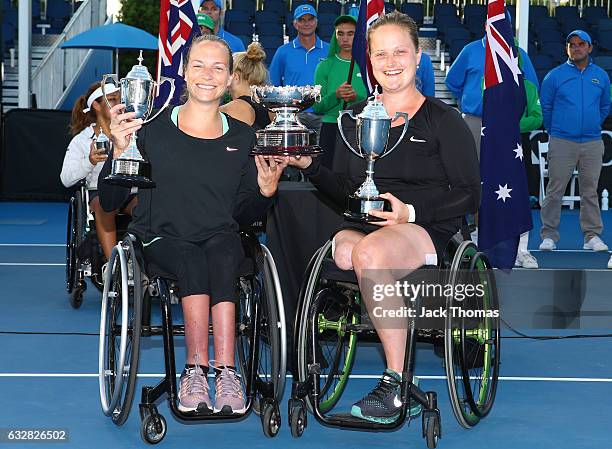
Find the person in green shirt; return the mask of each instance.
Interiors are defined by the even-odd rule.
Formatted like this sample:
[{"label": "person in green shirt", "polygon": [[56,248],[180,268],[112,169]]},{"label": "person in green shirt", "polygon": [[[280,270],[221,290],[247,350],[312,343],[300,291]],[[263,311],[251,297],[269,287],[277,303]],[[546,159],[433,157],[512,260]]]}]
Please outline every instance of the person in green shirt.
[{"label": "person in green shirt", "polygon": [[358,66],[354,65],[351,83],[347,83],[352,56],[352,46],[357,22],[353,16],[344,15],[338,17],[334,23],[335,31],[331,39],[328,56],[318,64],[315,73],[315,85],[321,85],[321,101],[313,106],[315,112],[323,115],[319,142],[324,152],[321,156],[321,163],[331,169],[333,164],[335,142],[337,133],[337,119],[340,111],[353,103],[364,100],[366,96],[366,90]]}]

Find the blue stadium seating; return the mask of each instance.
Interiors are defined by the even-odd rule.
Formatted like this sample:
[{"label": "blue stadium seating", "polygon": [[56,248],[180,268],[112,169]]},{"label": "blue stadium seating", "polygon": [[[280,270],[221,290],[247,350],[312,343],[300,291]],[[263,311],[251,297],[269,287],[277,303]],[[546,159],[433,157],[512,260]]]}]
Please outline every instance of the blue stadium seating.
[{"label": "blue stadium seating", "polygon": [[248,46],[252,41],[252,36],[240,35],[236,35],[243,43],[246,49]]},{"label": "blue stadium seating", "polygon": [[449,56],[451,63],[458,56],[461,51],[470,41],[469,39],[454,39],[450,45],[449,50]]},{"label": "blue stadium seating", "polygon": [[544,45],[540,44],[539,51],[539,55],[547,55],[551,57],[557,64],[567,59],[567,52],[566,48],[564,44],[560,42],[545,42]]},{"label": "blue stadium seating", "polygon": [[256,0],[233,0],[232,5],[232,10],[237,11],[244,11],[248,13],[250,17],[254,16],[256,8]]},{"label": "blue stadium seating", "polygon": [[471,41],[471,33],[465,28],[462,26],[460,27],[451,27],[447,28],[444,37],[444,44],[450,45],[454,40]]},{"label": "blue stadium seating", "polygon": [[252,35],[254,31],[254,24],[251,22],[232,21],[227,27],[227,30],[231,33],[235,35],[246,35],[244,36]]},{"label": "blue stadium seating", "polygon": [[457,11],[457,7],[452,3],[436,3],[434,6],[434,23],[438,23],[439,19],[444,16],[454,16],[458,17]]},{"label": "blue stadium seating", "polygon": [[340,2],[333,0],[324,0],[326,1],[321,0],[318,5],[318,10],[316,11],[320,14],[325,13],[330,13],[336,15],[336,16],[341,15],[342,8],[342,4]]},{"label": "blue stadium seating", "polygon": [[388,2],[384,2],[385,13],[389,13],[395,11],[396,9],[395,5],[392,3]]},{"label": "blue stadium seating", "polygon": [[564,42],[564,37],[563,33],[559,30],[553,29],[548,29],[541,29],[536,33],[537,41],[541,47],[544,43],[553,42]]},{"label": "blue stadium seating", "polygon": [[555,9],[555,16],[558,22],[564,22],[568,20],[579,18],[578,8],[575,6],[557,6]]},{"label": "blue stadium seating", "polygon": [[282,24],[278,23],[271,23],[262,23],[261,25],[257,25],[257,33],[260,37],[265,35],[268,36],[272,35],[273,36],[282,36],[283,34]]},{"label": "blue stadium seating", "polygon": [[258,27],[265,23],[271,23],[282,24],[282,17],[278,13],[271,11],[267,11],[261,10],[263,11],[256,11],[255,16],[255,22]]},{"label": "blue stadium seating", "polygon": [[529,19],[530,23],[534,23],[538,21],[538,19],[545,17],[549,17],[548,10],[546,6],[540,5],[530,5],[529,10]]},{"label": "blue stadium seating", "polygon": [[249,22],[252,20],[252,16],[248,11],[232,9],[225,12],[225,26],[228,27],[234,22]]},{"label": "blue stadium seating", "polygon": [[416,22],[418,26],[422,26],[424,17],[424,9],[422,3],[411,3],[405,2],[401,4],[400,11],[405,14],[409,16]]},{"label": "blue stadium seating", "polygon": [[583,10],[583,14],[582,18],[590,25],[596,25],[600,19],[608,19],[607,11],[604,7],[598,6],[588,6]]},{"label": "blue stadium seating", "polygon": [[600,49],[600,55],[607,55],[612,54],[612,30],[603,30],[599,29],[599,37],[598,41]]},{"label": "blue stadium seating", "polygon": [[612,56],[608,55],[601,55],[593,58],[595,63],[608,72],[612,70]]},{"label": "blue stadium seating", "polygon": [[590,28],[589,24],[584,20],[579,18],[575,18],[571,19],[568,19],[561,24],[561,31],[565,36],[574,30],[579,29],[589,32]]},{"label": "blue stadium seating", "polygon": [[486,18],[487,14],[487,8],[485,5],[477,4],[467,4],[464,8],[463,12],[464,20],[465,24],[467,17],[473,17]]},{"label": "blue stadium seating", "polygon": [[288,9],[287,4],[284,0],[265,0],[263,4],[263,10],[266,11],[275,12],[282,16],[283,16]]},{"label": "blue stadium seating", "polygon": [[337,17],[337,15],[333,13],[321,13],[319,14],[318,15],[318,24],[319,26],[324,25],[333,25]]},{"label": "blue stadium seating", "polygon": [[542,17],[535,20],[537,21],[531,23],[531,28],[536,34],[540,31],[544,29],[549,29],[560,30],[560,24],[554,18],[546,17]]}]

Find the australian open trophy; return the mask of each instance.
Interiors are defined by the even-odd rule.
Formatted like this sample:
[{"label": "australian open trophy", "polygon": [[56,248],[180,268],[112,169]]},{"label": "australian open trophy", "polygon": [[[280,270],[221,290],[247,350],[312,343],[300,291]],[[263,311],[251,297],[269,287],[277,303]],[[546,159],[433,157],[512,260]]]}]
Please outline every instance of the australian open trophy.
[{"label": "australian open trophy", "polygon": [[[136,112],[136,118],[143,119],[143,124],[148,123],[156,118],[168,105],[174,94],[174,78],[161,77],[159,83],[153,80],[146,66],[142,65],[142,50],[138,59],[138,64],[133,66],[129,73],[118,82],[116,74],[108,74],[103,76],[102,81],[103,96],[108,107],[111,107],[104,91],[104,87],[108,79],[112,79],[120,89],[121,103],[126,105],[125,112]],[[151,179],[151,171],[150,164],[141,154],[136,143],[137,136],[134,131],[127,147],[120,156],[112,161],[111,174],[104,178],[104,182],[129,187],[151,188],[156,185]],[[170,93],[166,101],[156,114],[151,117],[156,89],[165,81],[171,82]]]},{"label": "australian open trophy", "polygon": [[[344,142],[353,153],[367,161],[366,179],[354,194],[350,195],[348,199],[348,207],[344,214],[349,221],[368,222],[383,220],[368,214],[370,210],[391,211],[389,202],[382,198],[374,182],[374,164],[376,160],[390,154],[402,140],[408,128],[409,116],[404,112],[397,112],[392,120],[378,98],[378,90],[369,99],[362,112],[355,117],[352,111],[341,111],[337,121],[340,134]],[[342,125],[342,118],[345,114],[356,121],[356,138],[358,150],[355,150],[347,140]],[[392,122],[401,117],[404,117],[404,126],[401,136],[392,148],[388,149],[388,140]]]},{"label": "australian open trophy", "polygon": [[252,155],[318,155],[323,151],[317,143],[316,132],[309,129],[300,122],[297,113],[308,108],[320,100],[321,85],[314,86],[251,86],[251,96],[254,101],[260,104],[268,110],[276,114],[274,121],[263,129],[256,132],[257,144],[251,152]]}]

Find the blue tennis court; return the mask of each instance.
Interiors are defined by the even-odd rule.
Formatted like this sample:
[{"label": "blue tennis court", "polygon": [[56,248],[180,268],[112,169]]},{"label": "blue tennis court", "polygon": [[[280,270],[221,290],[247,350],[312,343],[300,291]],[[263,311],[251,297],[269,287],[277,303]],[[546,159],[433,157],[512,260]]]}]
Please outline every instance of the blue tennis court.
[{"label": "blue tennis court", "polygon": [[[71,309],[67,298],[64,275],[66,205],[55,203],[0,203],[0,279],[1,283],[0,346],[0,429],[50,428],[67,430],[69,440],[52,447],[91,448],[122,448],[147,447],[139,437],[138,390],[130,418],[124,426],[118,428],[101,412],[98,383],[98,343],[100,295],[90,284],[80,310]],[[451,410],[442,361],[426,344],[418,348],[416,368],[423,390],[437,390],[442,419],[441,448],[554,448],[556,449],[610,447],[609,417],[612,413],[612,338],[603,337],[538,340],[520,337],[505,329],[503,333],[501,376],[495,405],[490,416],[468,432],[457,424]],[[263,436],[260,419],[254,413],[241,423],[186,425],[173,419],[165,401],[157,406],[168,422],[168,432],[160,447],[206,447],[257,448],[315,447],[346,448],[405,447],[425,448],[420,417],[393,433],[369,433],[342,431],[323,427],[311,416],[302,439],[292,439],[287,423],[287,399],[292,385],[288,382],[281,411],[283,421],[279,435],[272,440]],[[571,211],[564,215],[560,248],[567,251],[544,255],[535,252],[543,269],[561,266],[599,272],[602,296],[612,288],[612,270],[604,271],[609,255],[574,252],[581,247],[577,213]],[[358,347],[355,366],[338,409],[345,410],[374,386],[384,366],[376,345],[363,345]],[[155,384],[164,372],[162,338],[142,339],[138,386]],[[585,329],[551,330],[522,330],[531,335],[606,334],[610,329]],[[177,338],[177,363],[181,363],[184,356],[182,340]],[[530,247],[536,247],[540,240],[533,230]],[[29,443],[25,447],[47,447],[46,443]],[[609,227],[612,223],[608,213],[603,213]],[[612,241],[609,231],[603,241]],[[12,443],[5,443],[6,447],[21,447]]]}]

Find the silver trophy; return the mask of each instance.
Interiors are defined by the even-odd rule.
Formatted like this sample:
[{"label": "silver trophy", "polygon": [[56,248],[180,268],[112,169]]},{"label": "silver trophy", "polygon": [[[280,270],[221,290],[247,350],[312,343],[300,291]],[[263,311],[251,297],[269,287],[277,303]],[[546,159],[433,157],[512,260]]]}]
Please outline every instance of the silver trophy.
[{"label": "silver trophy", "polygon": [[316,144],[316,132],[309,129],[300,122],[297,113],[308,108],[320,100],[321,85],[314,86],[251,86],[251,96],[254,101],[276,114],[274,121],[261,130],[256,132],[257,144],[251,152],[252,155],[319,155],[323,150]]},{"label": "silver trophy", "polygon": [[[340,112],[338,119],[338,126],[341,137],[349,149],[357,156],[367,160],[366,178],[362,185],[348,199],[348,208],[344,214],[348,221],[366,222],[381,221],[384,220],[370,215],[367,213],[372,210],[387,211],[391,210],[389,202],[382,198],[374,182],[374,162],[378,159],[390,154],[402,140],[408,128],[409,116],[404,112],[397,112],[393,119],[388,115],[382,103],[378,99],[379,91],[375,90],[374,95],[370,97],[362,112],[355,117],[352,111],[345,110]],[[345,114],[356,121],[356,138],[359,151],[355,150],[347,140],[342,125],[342,118]],[[401,117],[404,117],[404,126],[401,136],[391,149],[387,148],[389,135],[391,127],[391,123]]]},{"label": "silver trophy", "polygon": [[[141,50],[137,65],[134,65],[126,77],[118,81],[115,74],[104,75],[102,79],[102,90],[104,99],[108,107],[111,107],[104,91],[104,87],[108,79],[112,79],[120,89],[121,103],[126,105],[125,112],[136,112],[136,118],[142,118],[144,125],[155,119],[168,105],[174,94],[174,78],[161,77],[159,82],[154,82],[146,66],[142,65],[142,52]],[[137,135],[134,131],[127,147],[120,156],[112,161],[111,174],[104,178],[104,182],[129,187],[151,188],[156,185],[151,179],[150,163],[144,159],[136,144]],[[165,103],[156,114],[151,117],[156,90],[165,80],[171,83],[170,93]]]}]

